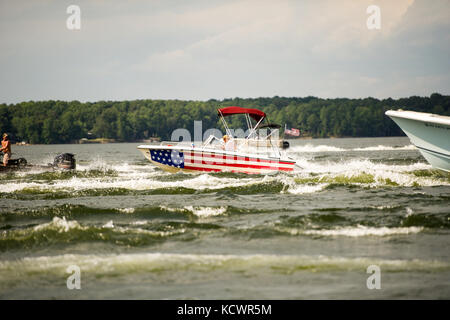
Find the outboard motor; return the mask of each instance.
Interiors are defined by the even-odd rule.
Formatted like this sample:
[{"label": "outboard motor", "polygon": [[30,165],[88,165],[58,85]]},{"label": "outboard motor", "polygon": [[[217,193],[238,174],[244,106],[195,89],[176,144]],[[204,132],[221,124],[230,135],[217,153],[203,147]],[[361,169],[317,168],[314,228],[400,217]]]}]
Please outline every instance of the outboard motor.
[{"label": "outboard motor", "polygon": [[75,169],[76,167],[76,162],[74,154],[68,153],[64,153],[58,155],[54,158],[53,167],[56,168],[68,170],[69,169]]},{"label": "outboard motor", "polygon": [[24,158],[20,158],[13,160],[9,160],[8,163],[9,166],[10,164],[10,162],[15,165],[19,168],[23,168],[27,166],[27,160]]}]

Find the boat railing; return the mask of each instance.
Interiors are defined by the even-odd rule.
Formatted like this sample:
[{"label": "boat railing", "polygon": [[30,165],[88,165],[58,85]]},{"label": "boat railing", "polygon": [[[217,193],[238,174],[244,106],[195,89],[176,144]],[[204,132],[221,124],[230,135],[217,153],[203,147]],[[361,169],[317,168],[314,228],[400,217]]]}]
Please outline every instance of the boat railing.
[{"label": "boat railing", "polygon": [[[284,141],[280,139],[268,139],[269,136],[262,138],[263,137],[249,138],[237,138],[231,137],[227,145],[220,139],[214,135],[210,135],[200,146],[201,150],[210,149],[214,149],[231,151],[240,152],[262,154],[274,156],[280,156],[280,149]],[[159,144],[162,146],[172,146],[197,147],[196,143],[191,141],[183,141],[179,142],[175,141],[163,141]]]},{"label": "boat railing", "polygon": [[163,141],[159,144],[162,146],[176,146],[183,145],[188,146],[192,145],[192,142],[190,141]]},{"label": "boat railing", "polygon": [[[214,135],[210,135],[204,142],[202,145],[202,149],[209,148],[217,148],[219,145],[220,147],[224,146],[224,141],[218,138]],[[213,144],[216,140],[219,143],[217,144]]]}]

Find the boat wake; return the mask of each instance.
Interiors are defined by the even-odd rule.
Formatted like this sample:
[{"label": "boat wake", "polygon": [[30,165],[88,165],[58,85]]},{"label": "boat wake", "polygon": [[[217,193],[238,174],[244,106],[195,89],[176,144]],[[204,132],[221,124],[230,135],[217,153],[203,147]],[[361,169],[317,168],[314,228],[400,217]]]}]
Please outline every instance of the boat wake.
[{"label": "boat wake", "polygon": [[364,151],[390,151],[413,150],[418,150],[414,145],[400,146],[389,146],[381,145],[368,147],[358,148],[342,148],[333,146],[325,145],[317,145],[308,144],[301,146],[293,146],[288,149],[288,154],[305,153],[332,152],[341,152]]},{"label": "boat wake", "polygon": [[365,159],[319,162],[305,158],[299,158],[296,163],[302,168],[298,168],[292,173],[279,173],[272,175],[250,175],[230,173],[215,173],[193,174],[186,173],[170,174],[150,166],[127,164],[94,164],[84,167],[80,166],[79,170],[71,172],[33,172],[9,174],[1,177],[2,181],[0,197],[5,198],[59,198],[106,195],[175,194],[234,192],[238,194],[273,193],[304,194],[320,192],[330,187],[349,186],[366,188],[401,187],[424,187],[450,185],[450,175],[433,170],[430,165],[420,162],[403,165],[380,163]]}]

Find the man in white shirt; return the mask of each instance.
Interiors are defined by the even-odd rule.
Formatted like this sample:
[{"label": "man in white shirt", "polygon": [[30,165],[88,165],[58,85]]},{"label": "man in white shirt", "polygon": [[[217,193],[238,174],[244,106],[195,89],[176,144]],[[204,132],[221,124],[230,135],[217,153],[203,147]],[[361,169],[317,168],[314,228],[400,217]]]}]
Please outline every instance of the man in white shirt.
[{"label": "man in white shirt", "polygon": [[222,139],[223,143],[223,149],[229,151],[235,151],[235,144],[232,138],[231,140],[230,137],[228,135],[224,135]]}]

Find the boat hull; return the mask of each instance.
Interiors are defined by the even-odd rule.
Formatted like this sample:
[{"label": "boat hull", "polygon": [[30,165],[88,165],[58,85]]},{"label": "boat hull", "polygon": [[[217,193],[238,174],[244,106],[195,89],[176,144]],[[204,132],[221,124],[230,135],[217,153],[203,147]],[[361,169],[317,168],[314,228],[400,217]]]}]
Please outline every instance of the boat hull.
[{"label": "boat hull", "polygon": [[281,171],[293,171],[295,163],[293,160],[265,157],[215,150],[210,150],[198,148],[189,148],[173,146],[158,146],[145,145],[137,147],[151,163],[168,172],[176,172],[180,171],[189,172],[236,172],[252,174],[266,174]]},{"label": "boat hull", "polygon": [[450,117],[445,117],[424,113],[404,111],[394,111],[390,110],[385,113],[402,129],[412,142],[419,150],[426,160],[435,168],[449,172],[450,172]]}]

